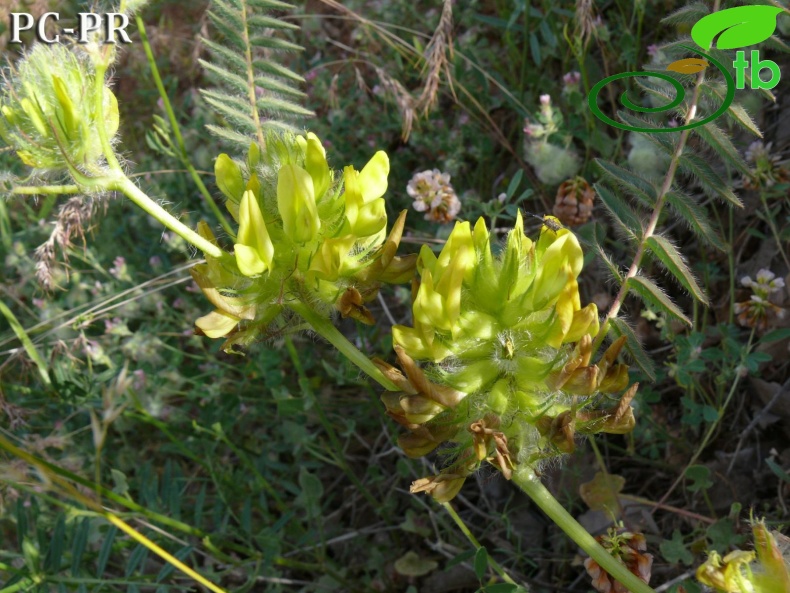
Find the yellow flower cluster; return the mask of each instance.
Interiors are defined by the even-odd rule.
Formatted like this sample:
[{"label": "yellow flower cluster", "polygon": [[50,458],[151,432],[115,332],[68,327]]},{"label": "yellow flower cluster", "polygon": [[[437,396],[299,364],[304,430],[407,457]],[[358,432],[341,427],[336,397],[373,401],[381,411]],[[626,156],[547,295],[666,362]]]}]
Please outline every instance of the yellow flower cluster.
[{"label": "yellow flower cluster", "polygon": [[[381,282],[407,282],[413,274],[414,257],[400,258],[395,256],[405,221],[404,211],[386,237],[387,218],[383,196],[387,189],[389,162],[386,153],[378,151],[360,172],[349,166],[344,169],[341,184],[336,184],[321,142],[313,133],[302,136],[271,136],[264,155],[252,144],[245,164],[240,164],[224,154],[217,159],[215,167],[218,185],[227,198],[227,208],[240,226],[234,244],[234,258],[230,260],[207,257],[206,264],[193,268],[192,276],[216,309],[196,321],[197,327],[210,338],[227,337],[224,349],[247,345],[266,332],[292,301],[303,302],[325,315],[334,307],[343,315],[368,323],[374,321],[364,303],[374,298]],[[203,237],[216,243],[216,239],[204,223],[198,229]]]},{"label": "yellow flower cluster", "polygon": [[[605,395],[625,391],[629,382],[627,365],[615,363],[625,340],[616,340],[596,364],[592,363],[592,339],[600,330],[596,305],[581,306],[577,280],[583,264],[583,254],[575,234],[554,224],[544,226],[536,243],[525,235],[520,214],[500,255],[494,256],[485,222],[458,222],[438,257],[425,245],[416,264],[421,279],[413,294],[413,327],[396,326],[392,329],[396,353],[405,374],[380,360],[376,363],[404,392],[384,394],[383,400],[390,416],[410,430],[399,441],[406,454],[418,458],[445,442],[454,460],[443,473],[414,483],[412,491],[425,491],[442,501],[453,497],[467,476],[485,460],[493,462],[507,478],[517,464],[538,465],[542,459],[573,450],[575,433],[628,432],[635,424],[630,402],[636,392],[636,385],[607,407]],[[426,363],[422,369],[414,360]]]}]

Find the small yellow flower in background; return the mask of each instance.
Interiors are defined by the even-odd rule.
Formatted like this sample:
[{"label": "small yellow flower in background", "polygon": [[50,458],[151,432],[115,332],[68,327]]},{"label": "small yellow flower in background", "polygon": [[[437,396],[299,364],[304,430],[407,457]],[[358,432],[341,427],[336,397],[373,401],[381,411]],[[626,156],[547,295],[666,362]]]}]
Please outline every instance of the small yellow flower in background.
[{"label": "small yellow flower in background", "polygon": [[[283,328],[288,321],[288,303],[294,300],[308,305],[321,315],[328,315],[334,310],[365,323],[375,322],[364,304],[376,297],[381,282],[407,282],[413,274],[416,256],[400,258],[395,255],[404,228],[405,212],[401,214],[386,236],[387,219],[383,196],[387,189],[389,162],[386,154],[379,150],[359,172],[350,165],[343,170],[342,183],[336,183],[320,141],[313,133],[302,136],[271,134],[264,154],[253,143],[245,163],[235,161],[226,155],[220,155],[215,164],[217,185],[226,197],[228,210],[239,224],[232,261],[207,257],[207,262],[192,269],[192,276],[216,310],[196,321],[197,327],[208,337],[226,337],[224,349],[228,351],[245,346]],[[201,236],[215,244],[216,239],[206,224],[201,224],[198,229]]]},{"label": "small yellow flower in background", "polygon": [[630,404],[636,392],[636,384],[629,389],[628,366],[616,363],[625,339],[615,340],[597,362],[593,362],[592,342],[600,327],[596,305],[581,306],[577,280],[583,264],[582,249],[572,231],[544,226],[536,242],[525,236],[520,213],[500,255],[493,257],[489,234],[483,218],[472,227],[468,222],[457,222],[438,257],[425,245],[416,264],[421,281],[413,288],[413,326],[394,326],[393,340],[403,375],[382,360],[375,363],[402,391],[382,396],[388,414],[410,431],[398,440],[408,456],[423,456],[446,442],[451,461],[441,474],[416,481],[411,489],[445,500],[454,497],[464,479],[476,470],[482,461],[489,461],[508,478],[518,465],[538,466],[545,459],[573,451],[575,435],[602,432],[622,434],[632,430],[635,421]]},{"label": "small yellow flower in background", "polygon": [[417,212],[426,212],[424,219],[442,223],[448,223],[455,219],[461,208],[461,203],[450,182],[450,175],[436,169],[416,173],[407,184],[407,193],[414,200],[413,207]]},{"label": "small yellow flower in background", "polygon": [[752,528],[755,551],[735,550],[722,557],[715,551],[711,552],[707,560],[696,570],[696,577],[698,581],[722,593],[790,593],[790,565],[785,560],[777,545],[774,535],[768,530],[763,521],[753,521]]}]

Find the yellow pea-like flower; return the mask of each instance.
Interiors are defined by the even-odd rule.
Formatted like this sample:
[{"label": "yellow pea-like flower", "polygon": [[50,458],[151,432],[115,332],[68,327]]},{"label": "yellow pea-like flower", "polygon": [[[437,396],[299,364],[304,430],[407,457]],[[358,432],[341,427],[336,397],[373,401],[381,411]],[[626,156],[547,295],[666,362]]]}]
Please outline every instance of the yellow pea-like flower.
[{"label": "yellow pea-like flower", "polygon": [[239,209],[239,232],[234,246],[236,261],[240,271],[243,275],[251,277],[260,275],[267,270],[271,269],[274,255],[274,247],[270,237],[258,202],[253,192],[248,190],[243,193]]},{"label": "yellow pea-like flower", "polygon": [[[632,429],[635,421],[630,405],[637,387],[628,388],[628,366],[615,363],[625,339],[616,340],[597,361],[591,347],[599,329],[598,312],[594,303],[582,307],[578,281],[584,259],[579,241],[569,230],[546,224],[535,243],[525,235],[523,219],[519,214],[499,254],[493,255],[490,235],[484,220],[457,223],[438,256],[427,246],[423,246],[416,265],[421,281],[413,286],[413,325],[393,327],[393,344],[411,360],[423,362],[424,374],[434,382],[464,395],[440,412],[432,409],[426,416],[399,414],[401,421],[411,433],[403,439],[411,455],[434,450],[438,434],[451,443],[457,460],[439,475],[418,481],[412,489],[446,500],[454,496],[466,476],[485,461],[497,466],[507,479],[519,463],[536,468],[546,459],[574,451],[574,435],[603,432],[622,434]],[[596,394],[624,392],[612,407]]]},{"label": "yellow pea-like flower", "polygon": [[306,243],[315,239],[321,227],[321,223],[317,212],[313,179],[307,171],[298,165],[288,164],[281,168],[278,175],[277,192],[277,206],[283,222],[283,229],[286,236],[296,243]]}]

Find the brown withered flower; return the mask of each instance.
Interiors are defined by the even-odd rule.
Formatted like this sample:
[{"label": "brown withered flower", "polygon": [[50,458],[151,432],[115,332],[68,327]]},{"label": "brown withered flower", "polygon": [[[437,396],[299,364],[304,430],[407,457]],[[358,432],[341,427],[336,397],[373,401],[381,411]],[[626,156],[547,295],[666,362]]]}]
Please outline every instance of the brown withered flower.
[{"label": "brown withered flower", "polygon": [[585,223],[591,218],[595,192],[584,178],[578,176],[562,183],[558,189],[552,214],[567,226],[577,226]]}]

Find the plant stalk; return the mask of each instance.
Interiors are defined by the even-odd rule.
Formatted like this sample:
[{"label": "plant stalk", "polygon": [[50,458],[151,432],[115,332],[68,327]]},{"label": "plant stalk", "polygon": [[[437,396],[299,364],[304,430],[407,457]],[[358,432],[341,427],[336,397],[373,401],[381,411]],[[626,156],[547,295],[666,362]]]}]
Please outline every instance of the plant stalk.
[{"label": "plant stalk", "polygon": [[401,391],[398,387],[391,381],[358,349],[329,321],[321,316],[310,307],[302,302],[288,302],[287,306],[309,323],[313,330],[330,342],[340,353],[388,391]]},{"label": "plant stalk", "polygon": [[153,200],[141,190],[125,175],[119,173],[106,184],[108,189],[122,192],[133,202],[163,225],[203,252],[207,256],[219,259],[226,259],[232,256],[210,241],[204,238],[186,225],[182,223]]},{"label": "plant stalk", "polygon": [[229,222],[220,209],[208,190],[189,159],[185,143],[176,117],[157,67],[155,58],[151,49],[143,21],[138,14],[135,19],[152,76],[161,98],[177,143],[180,159],[184,165],[220,224],[230,237],[235,238],[235,232]]},{"label": "plant stalk", "polygon": [[518,469],[513,475],[512,481],[528,495],[549,517],[556,524],[604,570],[613,578],[618,581],[632,593],[656,593],[652,588],[631,572],[596,541],[568,512],[541,482],[532,469],[527,468]]}]

